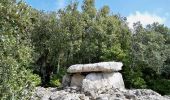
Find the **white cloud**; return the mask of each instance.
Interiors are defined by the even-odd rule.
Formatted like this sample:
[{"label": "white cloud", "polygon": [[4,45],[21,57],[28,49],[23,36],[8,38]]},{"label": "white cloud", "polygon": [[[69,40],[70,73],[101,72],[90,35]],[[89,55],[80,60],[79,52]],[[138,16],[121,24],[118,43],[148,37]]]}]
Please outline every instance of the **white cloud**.
[{"label": "white cloud", "polygon": [[157,22],[161,24],[164,24],[166,20],[166,19],[161,17],[154,14],[153,14],[146,12],[142,13],[137,11],[138,12],[133,13],[135,14],[131,14],[127,17],[127,21],[130,28],[133,29],[133,23],[140,21],[141,23],[144,27],[149,24],[151,24],[155,22]]}]

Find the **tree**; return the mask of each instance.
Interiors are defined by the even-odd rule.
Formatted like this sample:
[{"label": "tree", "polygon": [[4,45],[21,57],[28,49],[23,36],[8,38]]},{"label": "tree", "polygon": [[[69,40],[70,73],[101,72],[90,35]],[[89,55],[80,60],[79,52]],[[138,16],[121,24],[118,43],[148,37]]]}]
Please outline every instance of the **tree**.
[{"label": "tree", "polygon": [[17,2],[16,4],[15,0],[1,0],[0,5],[0,27],[1,31],[0,36],[0,82],[0,98],[1,100],[18,99],[29,99],[32,92],[34,86],[32,78],[37,78],[32,74],[30,69],[29,68],[32,61],[32,56],[33,48],[30,42],[31,41],[30,36],[32,34],[28,33],[33,29],[32,16],[31,18],[32,10],[31,12],[32,9],[22,2]]},{"label": "tree", "polygon": [[166,46],[164,45],[165,43],[165,39],[163,35],[157,31],[151,29],[149,26],[145,28],[141,27],[141,25],[137,23],[135,26],[135,32],[133,37],[134,39],[134,45],[133,45],[135,61],[134,61],[137,66],[142,68],[149,67],[156,71],[158,73],[160,73],[161,69],[163,66],[164,62],[166,59],[165,50]]},{"label": "tree", "polygon": [[155,24],[149,25],[147,26],[151,29],[149,30],[153,30],[161,34],[162,34],[165,39],[165,43],[164,44],[166,48],[165,49],[166,60],[165,61],[162,69],[161,72],[164,77],[169,79],[170,77],[170,29],[169,31],[168,27],[165,26],[158,23],[153,23]]}]

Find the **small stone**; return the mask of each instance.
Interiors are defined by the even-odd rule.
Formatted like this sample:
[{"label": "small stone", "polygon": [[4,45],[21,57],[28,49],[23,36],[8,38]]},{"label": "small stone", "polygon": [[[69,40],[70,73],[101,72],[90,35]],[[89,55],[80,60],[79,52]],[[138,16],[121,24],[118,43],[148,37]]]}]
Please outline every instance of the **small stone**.
[{"label": "small stone", "polygon": [[70,92],[72,90],[69,88],[65,90],[67,91],[65,92]]},{"label": "small stone", "polygon": [[117,96],[115,97],[120,97],[122,95],[118,94],[114,94]]},{"label": "small stone", "polygon": [[108,97],[99,97],[97,98],[95,99],[97,100],[109,100]]},{"label": "small stone", "polygon": [[132,94],[124,94],[125,98],[128,99],[132,100],[136,100],[136,96]]},{"label": "small stone", "polygon": [[71,93],[76,93],[76,90],[71,90]]}]

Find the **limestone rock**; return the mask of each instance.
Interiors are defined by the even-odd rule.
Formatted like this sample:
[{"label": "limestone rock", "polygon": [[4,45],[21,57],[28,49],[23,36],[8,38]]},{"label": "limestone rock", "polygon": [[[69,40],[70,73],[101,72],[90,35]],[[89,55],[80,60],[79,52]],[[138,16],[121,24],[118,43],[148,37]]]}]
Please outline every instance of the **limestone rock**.
[{"label": "limestone rock", "polygon": [[[56,88],[50,88],[36,87],[36,89],[34,95],[31,100],[170,100],[170,98],[167,96],[162,96],[156,92],[153,91],[149,89],[141,89],[125,90],[127,89],[122,90],[113,88],[106,90],[101,93],[94,95],[96,96],[94,99],[93,95],[84,95],[86,94],[76,92],[76,93],[67,92],[64,90],[59,90]],[[69,89],[73,90],[71,89],[75,90],[77,88],[73,88],[73,87]]]},{"label": "limestone rock", "polygon": [[76,74],[74,74],[71,79],[71,83],[70,86],[74,86],[81,87],[82,86],[82,82],[85,77],[85,76],[82,75],[78,73]]},{"label": "limestone rock", "polygon": [[115,88],[123,89],[125,88],[122,76],[119,72],[115,72],[117,73],[92,73],[88,74],[84,80],[83,80],[82,84],[82,88],[84,92],[91,92],[89,93],[93,92],[98,93],[98,94],[106,90],[106,89]]},{"label": "limestone rock", "polygon": [[57,91],[57,89],[55,88],[50,88],[46,89],[42,87],[36,87],[35,93],[32,98],[31,100],[48,100],[48,99],[53,91],[53,90]]},{"label": "limestone rock", "polygon": [[[126,97],[128,99],[127,97],[133,97],[131,96],[137,97],[133,100],[170,100],[170,99],[166,98],[162,96],[156,92],[152,90],[148,89],[135,89],[131,90],[125,90],[127,91],[123,93]],[[130,96],[127,96],[128,95]]]},{"label": "limestone rock", "polygon": [[50,99],[55,100],[80,100],[79,96],[76,94],[64,94],[57,96],[57,97],[52,99],[52,98]]},{"label": "limestone rock", "polygon": [[71,76],[67,74],[63,76],[62,83],[62,87],[66,87],[70,85],[71,81]]},{"label": "limestone rock", "polygon": [[113,72],[120,71],[122,68],[123,64],[120,62],[99,62],[101,63],[87,64],[78,64],[70,66],[67,70],[68,73],[74,73],[89,72]]}]

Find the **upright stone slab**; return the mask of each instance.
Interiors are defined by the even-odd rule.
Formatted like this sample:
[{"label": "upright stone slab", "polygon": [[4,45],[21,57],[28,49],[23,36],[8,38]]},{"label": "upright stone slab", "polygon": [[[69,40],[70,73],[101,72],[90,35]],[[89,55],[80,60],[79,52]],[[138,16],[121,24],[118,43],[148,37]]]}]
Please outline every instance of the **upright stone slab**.
[{"label": "upright stone slab", "polygon": [[71,76],[67,74],[63,76],[62,81],[62,87],[65,87],[70,86],[71,80]]},{"label": "upright stone slab", "polygon": [[86,76],[82,83],[82,88],[84,92],[89,92],[93,91],[95,92],[102,91],[112,88],[116,88],[123,89],[125,88],[124,83],[122,76],[119,72],[114,72],[116,73],[91,73]]},{"label": "upright stone slab", "polygon": [[81,87],[82,86],[82,82],[85,77],[79,73],[75,74],[74,74],[71,79],[71,83],[70,86],[74,86]]}]

